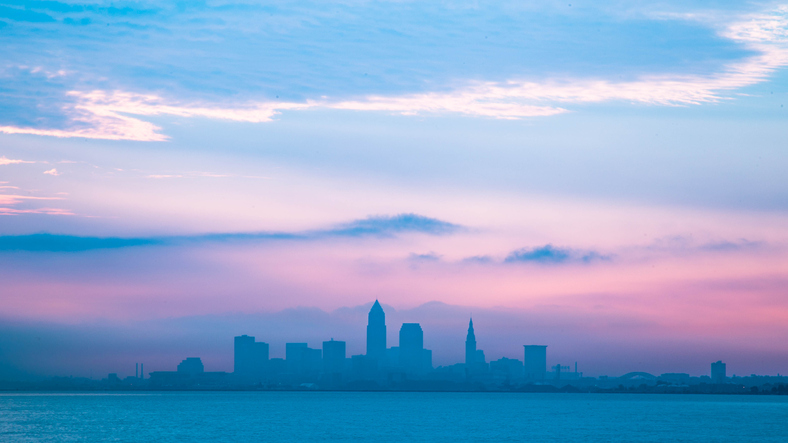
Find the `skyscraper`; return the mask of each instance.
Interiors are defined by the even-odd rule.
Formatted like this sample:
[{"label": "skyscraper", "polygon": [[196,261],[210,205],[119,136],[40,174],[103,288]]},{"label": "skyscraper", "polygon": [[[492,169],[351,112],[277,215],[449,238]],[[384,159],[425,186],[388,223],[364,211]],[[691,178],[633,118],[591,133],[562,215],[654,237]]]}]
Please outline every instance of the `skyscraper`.
[{"label": "skyscraper", "polygon": [[469,324],[465,345],[465,361],[466,367],[469,371],[475,366],[477,354],[476,349],[476,341],[473,326],[472,318],[471,317]]},{"label": "skyscraper", "polygon": [[546,361],[546,350],[547,346],[533,345],[524,345],[524,368],[525,378],[529,380],[544,380],[546,375],[546,370],[547,366]]},{"label": "skyscraper", "polygon": [[431,352],[424,349],[423,342],[423,332],[419,323],[404,323],[400,329],[399,340],[399,360],[401,368],[406,372],[419,374],[425,372],[431,365]]},{"label": "skyscraper", "polygon": [[346,351],[346,342],[342,341],[336,341],[332,339],[329,341],[323,341],[323,369],[326,374],[334,374],[343,373],[345,369]]},{"label": "skyscraper", "polygon": [[267,363],[269,359],[269,344],[262,342],[256,342],[255,337],[244,335],[235,337],[234,342],[234,373],[238,376],[258,381],[262,378]]},{"label": "skyscraper", "polygon": [[711,364],[711,378],[714,383],[720,384],[725,383],[726,379],[726,364],[721,361],[718,361]]},{"label": "skyscraper", "polygon": [[386,352],[386,335],[385,314],[377,299],[371,309],[368,315],[367,338],[367,350],[366,355],[374,358],[381,362],[384,360]]}]

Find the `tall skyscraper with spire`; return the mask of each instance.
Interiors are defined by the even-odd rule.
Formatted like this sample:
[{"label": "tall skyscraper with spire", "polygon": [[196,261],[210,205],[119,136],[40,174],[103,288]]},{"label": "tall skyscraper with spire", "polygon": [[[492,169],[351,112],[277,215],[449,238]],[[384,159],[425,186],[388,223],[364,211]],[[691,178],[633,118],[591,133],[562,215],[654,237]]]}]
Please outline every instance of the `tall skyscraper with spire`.
[{"label": "tall skyscraper with spire", "polygon": [[377,299],[371,309],[368,316],[367,337],[367,347],[366,356],[377,358],[380,362],[385,358],[386,350],[386,335],[385,314]]},{"label": "tall skyscraper with spire", "polygon": [[474,368],[477,360],[477,356],[476,341],[473,326],[472,317],[469,322],[469,326],[466,341],[466,356],[465,360],[466,368],[470,370]]}]

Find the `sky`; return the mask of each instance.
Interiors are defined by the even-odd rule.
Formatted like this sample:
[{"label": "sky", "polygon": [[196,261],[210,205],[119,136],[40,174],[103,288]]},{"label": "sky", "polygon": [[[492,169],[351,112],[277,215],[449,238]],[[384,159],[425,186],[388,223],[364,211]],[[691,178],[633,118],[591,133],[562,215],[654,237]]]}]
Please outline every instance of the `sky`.
[{"label": "sky", "polygon": [[249,334],[271,344],[272,356],[282,356],[286,341],[347,340],[349,354],[363,353],[365,312],[376,298],[385,306],[391,345],[402,322],[420,321],[437,367],[462,361],[467,320],[473,314],[477,339],[487,358],[522,358],[522,344],[548,344],[548,365],[577,363],[587,375],[619,375],[632,371],[709,374],[709,363],[722,359],[734,375],[788,373],[788,77],[788,4],[779,2],[673,1],[302,1],[79,2],[0,0],[0,378],[46,375],[105,376],[108,371],[128,375],[137,361],[150,370],[172,370],[183,357],[202,356],[208,370],[232,370],[232,335]]}]

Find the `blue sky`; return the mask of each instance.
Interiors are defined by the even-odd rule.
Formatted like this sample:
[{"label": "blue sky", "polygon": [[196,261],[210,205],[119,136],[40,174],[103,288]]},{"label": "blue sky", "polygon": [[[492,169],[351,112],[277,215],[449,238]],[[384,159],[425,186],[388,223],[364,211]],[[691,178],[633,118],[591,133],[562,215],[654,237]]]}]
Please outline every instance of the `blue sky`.
[{"label": "blue sky", "polygon": [[381,95],[452,91],[474,82],[538,81],[546,79],[598,79],[612,81],[633,81],[647,75],[714,75],[726,65],[758,54],[741,40],[719,34],[740,16],[769,7],[750,5],[748,10],[710,9],[665,4],[649,6],[636,2],[601,8],[582,3],[546,3],[539,6],[507,2],[478,5],[465,2],[229,3],[224,2],[71,4],[55,2],[13,2],[0,11],[4,36],[10,43],[3,48],[5,88],[14,92],[4,97],[5,121],[19,125],[61,127],[65,124],[60,106],[76,101],[65,92],[98,90],[159,95],[172,102],[198,101],[231,107],[250,101],[302,102],[324,98],[334,101]]},{"label": "blue sky", "polygon": [[[53,2],[18,2],[0,10],[5,23],[4,34],[15,41],[4,49],[4,59],[41,68],[40,73],[18,72],[19,82],[35,85],[139,89],[167,93],[172,99],[201,98],[216,100],[245,96],[297,100],[379,93],[441,90],[469,80],[502,81],[517,77],[572,76],[577,75],[631,77],[646,73],[707,73],[750,53],[748,49],[716,34],[715,24],[678,19],[656,19],[660,8],[652,6],[644,10],[639,3],[624,4],[619,8],[596,8],[588,4],[545,3],[540,7],[513,2],[491,3],[483,7],[462,2],[273,2],[262,4],[251,2],[111,3],[114,7]],[[73,74],[54,81],[45,77],[62,70]],[[666,4],[664,12],[676,12]]]},{"label": "blue sky", "polygon": [[[524,318],[550,311],[545,326],[565,325],[567,312],[582,319],[571,332],[610,344],[615,333],[641,338],[653,344],[678,340],[676,331],[698,338],[684,349],[688,354],[708,343],[742,357],[744,339],[765,343],[759,351],[770,370],[785,366],[788,306],[778,290],[788,267],[788,194],[786,136],[788,100],[788,6],[778,2],[471,2],[467,1],[221,2],[110,2],[0,1],[0,241],[2,317],[26,324],[78,325],[126,321],[129,328],[165,318],[197,318],[224,313],[266,315],[301,306],[330,311],[364,304],[376,298],[404,312],[435,300],[461,309],[513,310]],[[623,347],[620,364],[639,351],[634,341]],[[583,350],[562,339],[563,356]],[[699,319],[686,313],[700,309],[708,314]]]}]

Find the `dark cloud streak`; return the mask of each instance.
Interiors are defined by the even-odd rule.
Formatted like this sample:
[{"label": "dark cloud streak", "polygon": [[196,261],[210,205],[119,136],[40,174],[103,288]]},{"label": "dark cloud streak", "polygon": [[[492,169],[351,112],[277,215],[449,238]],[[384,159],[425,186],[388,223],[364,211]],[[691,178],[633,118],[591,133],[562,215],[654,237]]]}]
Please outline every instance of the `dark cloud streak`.
[{"label": "dark cloud streak", "polygon": [[191,236],[173,236],[130,238],[106,237],[88,237],[42,233],[38,234],[0,236],[0,251],[61,252],[75,252],[99,249],[113,249],[137,246],[173,245],[183,245],[210,242],[237,242],[275,240],[320,240],[334,238],[356,238],[369,237],[392,238],[398,234],[411,233],[418,233],[430,235],[445,235],[454,233],[464,229],[459,225],[414,214],[401,214],[393,216],[374,216],[326,229],[298,232],[219,233]]},{"label": "dark cloud streak", "polygon": [[611,256],[602,254],[596,251],[581,251],[565,248],[559,248],[547,243],[547,245],[531,248],[524,248],[513,251],[505,258],[504,262],[509,263],[528,263],[555,264],[578,263],[587,263],[611,260]]}]

